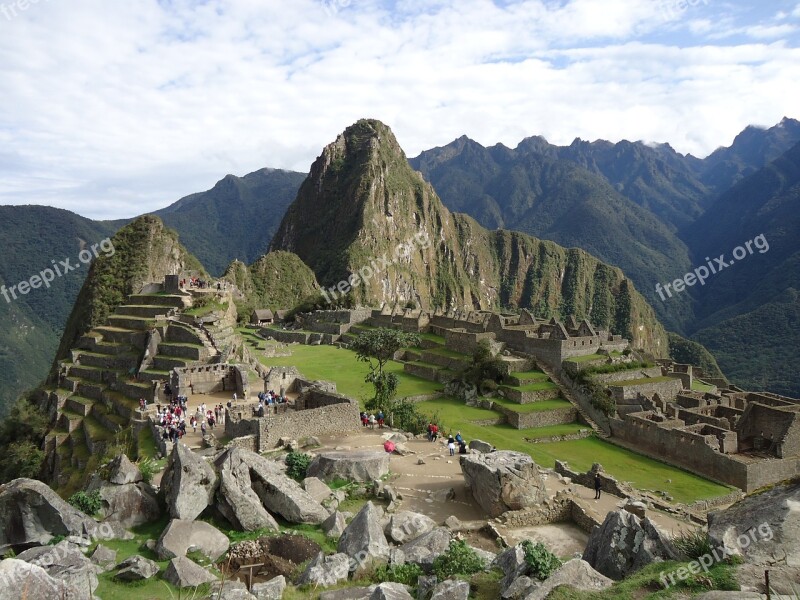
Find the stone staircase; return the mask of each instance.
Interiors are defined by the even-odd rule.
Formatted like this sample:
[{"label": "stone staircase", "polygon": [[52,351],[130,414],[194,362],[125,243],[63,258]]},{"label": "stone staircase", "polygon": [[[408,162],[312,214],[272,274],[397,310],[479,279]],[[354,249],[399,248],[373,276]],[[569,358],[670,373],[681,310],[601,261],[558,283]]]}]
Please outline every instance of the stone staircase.
[{"label": "stone staircase", "polygon": [[[117,307],[104,324],[82,336],[70,353],[70,358],[61,362],[57,387],[48,390],[52,405],[56,406],[55,424],[46,437],[45,444],[53,474],[78,471],[83,472],[92,464],[92,457],[101,456],[107,444],[114,441],[116,434],[132,426],[134,444],[138,449],[139,433],[149,435],[148,414],[139,410],[139,398],[148,399],[148,413],[155,410],[153,403],[156,387],[168,379],[173,368],[211,361],[219,353],[208,336],[192,325],[180,321],[176,318],[192,303],[185,295],[139,294],[128,297],[126,304]],[[158,338],[157,351],[145,369],[139,371],[147,345]],[[67,484],[62,478],[57,485]]]}]

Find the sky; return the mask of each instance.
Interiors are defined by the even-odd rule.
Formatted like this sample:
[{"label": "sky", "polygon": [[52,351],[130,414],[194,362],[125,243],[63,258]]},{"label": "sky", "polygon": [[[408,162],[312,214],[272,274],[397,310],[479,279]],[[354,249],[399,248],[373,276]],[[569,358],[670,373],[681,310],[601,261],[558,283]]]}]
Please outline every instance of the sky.
[{"label": "sky", "polygon": [[465,135],[487,146],[500,142],[513,148],[526,136],[540,135],[561,146],[575,139],[639,140],[671,144],[677,151],[702,157],[730,142],[746,125],[772,126],[786,116],[800,119],[800,0],[465,0],[397,1],[363,0],[0,0],[0,204],[47,204],[99,219],[130,217],[161,208],[191,193],[206,190],[227,174],[243,175],[266,166],[306,172],[325,145],[360,117],[378,118],[391,127],[409,157]]}]

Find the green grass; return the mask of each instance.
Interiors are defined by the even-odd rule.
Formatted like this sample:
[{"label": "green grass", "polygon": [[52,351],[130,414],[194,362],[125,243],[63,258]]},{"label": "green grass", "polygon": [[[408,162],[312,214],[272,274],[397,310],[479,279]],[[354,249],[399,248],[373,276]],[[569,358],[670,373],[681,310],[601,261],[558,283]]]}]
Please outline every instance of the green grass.
[{"label": "green grass", "polygon": [[492,399],[497,404],[518,413],[524,413],[540,412],[550,410],[567,408],[572,407],[570,403],[563,399],[554,399],[535,402],[525,404],[521,404],[502,398]]},{"label": "green grass", "polygon": [[421,333],[419,335],[421,339],[436,343],[441,345],[445,345],[445,340],[443,336],[431,333]]},{"label": "green grass", "polygon": [[563,424],[541,427],[534,429],[527,429],[525,437],[532,439],[538,439],[547,438],[555,436],[576,434],[583,430],[590,429],[589,426],[578,423],[570,423],[568,424]]},{"label": "green grass", "polygon": [[539,381],[519,386],[508,385],[504,385],[501,387],[505,387],[523,392],[541,391],[555,389],[558,387],[556,384],[548,379],[545,381]]},{"label": "green grass", "polygon": [[442,347],[440,348],[435,348],[423,350],[420,352],[426,352],[442,356],[453,358],[460,359],[464,361],[471,361],[472,357],[468,355]]},{"label": "green grass", "polygon": [[696,379],[692,379],[691,389],[697,391],[707,392],[712,390],[714,386],[707,384],[703,383]]},{"label": "green grass", "polygon": [[542,371],[536,370],[531,371],[513,372],[508,375],[523,380],[527,379],[529,380],[533,380],[548,379],[548,375]]},{"label": "green grass", "polygon": [[428,414],[439,413],[443,432],[460,431],[466,440],[481,439],[503,450],[513,450],[529,454],[539,465],[550,468],[554,466],[555,460],[566,460],[573,469],[586,472],[595,461],[601,463],[606,471],[621,481],[627,481],[639,489],[654,489],[667,491],[678,502],[689,502],[728,494],[732,488],[711,482],[688,472],[646,457],[594,437],[577,440],[540,444],[530,444],[524,438],[546,437],[557,433],[539,433],[552,428],[516,429],[506,424],[487,426],[476,425],[470,421],[492,418],[485,413],[498,414],[483,409],[468,407],[451,398],[443,398],[419,403],[419,407]]},{"label": "green grass", "polygon": [[[266,366],[295,366],[306,378],[336,381],[338,392],[360,401],[372,397],[373,393],[372,385],[364,381],[368,371],[367,363],[357,361],[355,352],[348,349],[325,345],[316,346],[295,345],[291,347],[292,356],[271,358],[262,357],[258,359]],[[431,394],[441,390],[441,384],[425,380],[404,372],[402,363],[390,360],[385,370],[396,374],[399,379],[398,398],[423,394]]]},{"label": "green grass", "polygon": [[565,362],[573,362],[578,363],[587,362],[609,358],[607,356],[599,354],[590,354],[582,356],[570,358]]}]

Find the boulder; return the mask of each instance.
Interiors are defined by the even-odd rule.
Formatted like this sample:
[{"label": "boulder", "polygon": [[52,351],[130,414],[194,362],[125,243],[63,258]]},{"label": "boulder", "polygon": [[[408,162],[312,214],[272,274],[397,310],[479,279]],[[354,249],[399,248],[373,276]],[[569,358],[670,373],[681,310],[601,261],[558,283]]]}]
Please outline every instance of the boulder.
[{"label": "boulder", "polygon": [[282,597],[287,584],[285,577],[281,575],[274,578],[266,582],[257,583],[252,585],[251,593],[259,600],[281,600]]},{"label": "boulder", "polygon": [[476,501],[492,517],[496,517],[510,510],[518,510],[538,505],[546,498],[546,491],[536,463],[525,453],[509,451],[498,451],[487,454],[460,455],[460,463],[466,483]]},{"label": "boulder", "polygon": [[613,581],[595,570],[586,561],[575,558],[563,564],[527,596],[524,600],[545,600],[554,589],[560,586],[568,586],[584,592],[599,592],[613,585]]},{"label": "boulder", "polygon": [[116,562],[116,558],[117,554],[116,550],[111,549],[102,544],[98,544],[90,556],[90,560],[101,569],[104,571],[109,570]]},{"label": "boulder", "polygon": [[50,576],[42,567],[14,558],[10,558],[0,561],[0,600],[20,600],[43,599],[51,598],[61,600],[83,600],[87,597],[63,581]]},{"label": "boulder", "polygon": [[322,503],[330,497],[332,496],[333,492],[329,486],[317,477],[307,477],[303,480],[302,485],[303,489],[311,495],[317,502]]},{"label": "boulder", "polygon": [[611,579],[619,580],[653,562],[678,559],[678,554],[667,537],[663,534],[649,518],[640,519],[631,513],[624,510],[609,512],[601,526],[592,531],[583,554],[583,559],[593,568]]},{"label": "boulder", "polygon": [[63,541],[53,546],[41,546],[29,549],[19,554],[16,558],[42,567],[49,576],[62,581],[68,586],[78,591],[82,597],[91,598],[98,585],[97,568],[75,545]]},{"label": "boulder", "polygon": [[157,498],[156,494],[151,486],[143,482],[120,484],[111,483],[95,478],[88,487],[89,491],[98,490],[102,501],[100,513],[104,519],[118,523],[122,528],[129,528],[158,520],[162,514],[162,510]]},{"label": "boulder", "polygon": [[157,574],[159,570],[158,564],[139,555],[133,555],[117,565],[118,571],[114,577],[117,580],[125,582],[139,581],[151,578]]},{"label": "boulder", "polygon": [[230,464],[232,469],[239,473],[244,483],[244,473],[248,471],[252,489],[264,508],[292,523],[319,524],[329,516],[329,512],[294,480],[287,476],[284,469],[276,463],[265,458],[254,452],[239,448],[230,448],[215,461],[217,465]]},{"label": "boulder", "polygon": [[20,478],[0,486],[0,555],[12,548],[18,551],[34,546],[45,545],[55,536],[89,536],[101,539],[108,539],[115,536],[110,527],[105,525],[101,526],[97,521],[62,500],[48,485],[36,480]]},{"label": "boulder", "polygon": [[470,591],[470,586],[468,582],[459,580],[448,579],[438,584],[434,589],[430,600],[468,600]]},{"label": "boulder", "polygon": [[319,447],[321,444],[320,440],[315,436],[310,436],[304,440],[302,446],[304,449],[307,448]]},{"label": "boulder", "polygon": [[219,472],[219,487],[217,491],[217,507],[224,517],[237,529],[245,531],[254,531],[260,529],[279,531],[279,526],[273,517],[264,507],[260,499],[253,489],[250,468],[244,452],[237,449],[231,449],[223,454],[214,462]]},{"label": "boulder", "polygon": [[211,594],[210,598],[214,600],[257,600],[257,598],[249,592],[245,584],[241,581],[228,579],[223,581],[216,581],[211,584]]},{"label": "boulder", "polygon": [[468,447],[472,452],[477,453],[489,453],[494,450],[494,446],[486,442],[477,439],[469,442]]},{"label": "boulder", "polygon": [[379,479],[388,473],[390,456],[385,451],[357,450],[348,452],[338,451],[325,452],[318,455],[311,461],[306,475],[320,478],[324,481],[329,482],[339,479],[344,479],[349,481],[368,482]]},{"label": "boulder", "polygon": [[341,589],[328,591],[324,592],[319,595],[319,600],[369,600],[371,594],[377,586],[373,584],[367,587],[360,586],[358,587],[349,587]]},{"label": "boulder", "polygon": [[163,577],[166,581],[179,588],[194,587],[214,581],[217,577],[201,566],[184,556],[178,556],[171,559],[164,572]]},{"label": "boulder", "polygon": [[409,588],[403,584],[394,582],[385,582],[376,586],[369,596],[368,600],[414,600],[413,596],[408,592]]},{"label": "boulder", "polygon": [[539,584],[527,576],[523,575],[515,579],[502,593],[501,598],[504,600],[527,600],[528,596]]},{"label": "boulder", "polygon": [[491,566],[503,572],[503,577],[501,580],[501,589],[504,593],[516,579],[526,574],[529,568],[525,558],[525,553],[521,543],[506,549],[497,555]]},{"label": "boulder", "polygon": [[212,503],[217,485],[217,476],[214,470],[208,462],[193,452],[184,443],[175,443],[161,481],[161,487],[164,493],[169,515],[172,519],[194,520]]},{"label": "boulder", "polygon": [[139,468],[133,463],[129,459],[125,454],[120,454],[108,464],[108,482],[116,485],[135,484],[143,481],[143,477]]},{"label": "boulder", "polygon": [[434,575],[420,575],[417,580],[417,596],[418,600],[425,600],[429,599],[434,589],[438,583],[438,577]]},{"label": "boulder", "polygon": [[641,519],[646,516],[647,506],[644,502],[629,499],[624,506],[624,510],[625,510],[635,515]]},{"label": "boulder", "polygon": [[330,586],[347,579],[350,569],[350,559],[348,555],[342,552],[327,556],[321,551],[317,556],[310,561],[305,570],[300,576],[297,583],[298,585],[311,584],[325,587]]},{"label": "boulder", "polygon": [[190,551],[199,551],[213,562],[227,552],[230,544],[227,536],[211,525],[202,521],[189,521],[173,519],[164,530],[156,543],[155,551],[161,560],[165,560],[180,556],[184,556]]},{"label": "boulder", "polygon": [[391,516],[385,528],[385,534],[390,540],[401,544],[411,541],[424,534],[432,530],[437,525],[434,521],[425,515],[416,512],[406,511],[399,511]]},{"label": "boulder", "polygon": [[383,531],[381,524],[382,513],[372,502],[367,502],[348,525],[340,537],[337,547],[338,552],[344,553],[357,561],[359,567],[363,566],[369,558],[383,560],[389,559],[389,546]]},{"label": "boulder", "polygon": [[800,483],[785,485],[778,485],[766,491],[748,496],[725,509],[710,513],[708,517],[708,531],[713,544],[718,549],[718,555],[724,553],[740,556],[748,564],[766,566],[781,562],[790,567],[800,567]]},{"label": "boulder", "polygon": [[402,433],[396,432],[390,433],[384,433],[382,437],[384,441],[390,441],[396,444],[401,443],[405,443],[408,441],[408,437]]},{"label": "boulder", "polygon": [[402,545],[394,553],[392,562],[417,563],[425,573],[430,573],[432,569],[434,560],[440,555],[448,550],[451,538],[451,532],[446,528],[442,527],[438,527],[422,535],[413,540]]},{"label": "boulder", "polygon": [[327,537],[336,538],[341,536],[347,526],[346,520],[344,514],[338,511],[334,511],[321,525],[323,531]]}]

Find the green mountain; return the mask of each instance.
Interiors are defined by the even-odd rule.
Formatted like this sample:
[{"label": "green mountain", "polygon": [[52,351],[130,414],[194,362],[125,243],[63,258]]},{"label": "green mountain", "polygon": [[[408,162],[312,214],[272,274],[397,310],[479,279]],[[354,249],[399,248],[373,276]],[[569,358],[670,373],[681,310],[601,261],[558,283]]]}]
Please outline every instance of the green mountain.
[{"label": "green mountain", "polygon": [[315,161],[273,239],[271,249],[293,252],[309,265],[331,300],[345,293],[364,303],[414,304],[424,308],[468,308],[529,307],[542,316],[574,314],[633,337],[634,344],[662,356],[667,352],[667,336],[652,309],[618,268],[606,265],[583,250],[566,248],[517,232],[502,230],[489,231],[466,215],[451,213],[420,174],[412,169],[389,127],[375,120],[362,120],[345,130]]},{"label": "green mountain", "polygon": [[[99,243],[114,231],[108,223],[90,220],[65,210],[41,206],[0,206],[0,237],[4,251],[0,257],[0,283],[5,286],[6,293],[0,297],[0,409],[0,416],[22,392],[35,386],[46,376],[58,343],[60,333],[88,271],[86,265],[79,260],[80,251]],[[38,275],[40,279],[47,268],[53,271],[53,280],[21,295],[15,287],[13,293],[9,288]],[[68,261],[69,271],[62,265],[62,261]],[[55,275],[57,266],[62,275]]]},{"label": "green mountain", "polygon": [[[658,310],[654,288],[656,281],[672,280],[676,272],[684,273],[690,265],[688,249],[675,233],[675,224],[663,221],[648,205],[669,206],[673,212],[699,214],[701,210],[694,200],[675,200],[681,189],[691,189],[693,199],[703,186],[691,185],[691,176],[683,172],[674,187],[665,184],[673,172],[654,151],[640,144],[599,142],[588,144],[577,141],[568,148],[553,147],[542,138],[527,138],[514,151],[499,145],[487,149],[463,136],[447,146],[425,152],[410,162],[432,183],[449,209],[467,212],[486,227],[507,227],[554,241],[561,245],[579,247],[622,269]],[[680,331],[692,315],[689,299],[679,299],[658,316],[668,327]],[[634,193],[635,200],[622,194],[619,190]],[[660,171],[651,167],[658,163]]]},{"label": "green mountain", "polygon": [[200,260],[213,275],[220,276],[231,262],[237,259],[249,264],[265,253],[272,237],[289,204],[293,201],[305,174],[289,171],[265,168],[241,177],[228,175],[218,182],[212,189],[184,197],[173,204],[154,213],[161,218],[166,225],[178,231],[185,247]]}]

